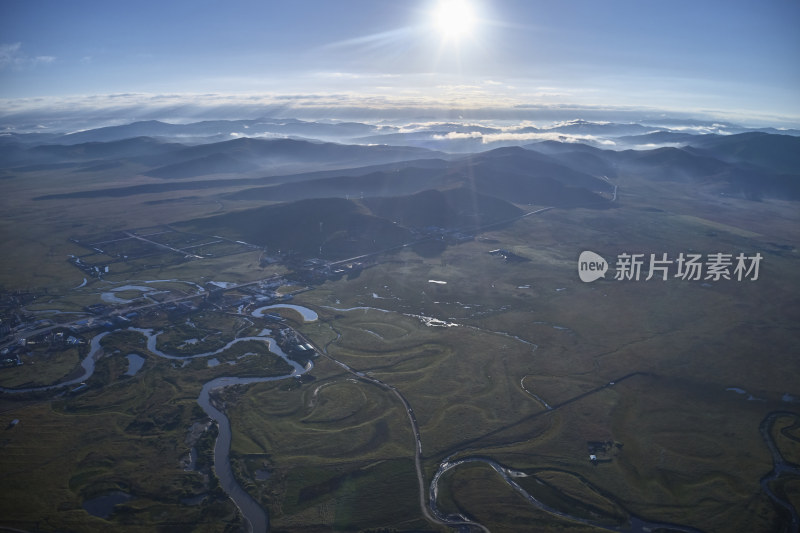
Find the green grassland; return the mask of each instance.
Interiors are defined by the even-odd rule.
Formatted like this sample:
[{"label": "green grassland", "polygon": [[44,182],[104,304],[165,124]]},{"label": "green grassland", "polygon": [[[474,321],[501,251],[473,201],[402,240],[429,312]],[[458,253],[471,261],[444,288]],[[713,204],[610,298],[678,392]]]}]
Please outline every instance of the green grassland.
[{"label": "green grassland", "polygon": [[[396,399],[374,386],[358,382],[337,372],[329,363],[321,361],[313,373],[331,375],[302,387],[288,388],[282,383],[256,385],[243,394],[229,414],[237,422],[232,445],[238,462],[257,461],[272,473],[258,493],[263,505],[270,510],[272,526],[278,531],[301,526],[327,527],[339,531],[375,527],[397,528],[424,527],[418,503],[416,479],[412,457],[413,439],[402,407]],[[239,477],[244,487],[258,485],[246,472]]]},{"label": "green grassland", "polygon": [[88,351],[88,347],[73,347],[55,351],[51,351],[42,346],[25,353],[18,358],[23,365],[3,368],[0,374],[0,387],[16,388],[39,387],[67,380],[78,369],[80,361]]},{"label": "green grassland", "polygon": [[[396,388],[411,404],[419,425],[426,487],[444,458],[487,457],[530,475],[516,481],[533,495],[564,513],[606,525],[623,524],[632,516],[713,531],[775,531],[783,518],[758,483],[772,468],[772,458],[758,428],[773,411],[800,412],[784,395],[799,396],[797,351],[800,314],[796,204],[778,201],[748,202],[623,175],[617,206],[607,210],[554,209],[481,234],[476,240],[435,250],[403,249],[379,256],[377,265],[348,280],[329,281],[294,298],[319,313],[319,321],[302,324],[294,311],[280,312],[314,344],[347,365]],[[0,395],[0,413],[21,423],[0,435],[0,469],[3,473],[0,525],[39,530],[234,531],[243,523],[210,472],[213,427],[196,440],[198,469],[184,471],[192,425],[208,422],[196,402],[202,384],[218,376],[284,375],[289,368],[259,343],[238,343],[215,357],[224,364],[209,368],[205,357],[183,362],[148,355],[142,334],[116,331],[103,339],[104,355],[81,394]],[[316,357],[310,377],[226,389],[220,396],[233,429],[232,464],[239,483],[268,510],[274,531],[445,530],[422,517],[414,461],[415,442],[406,410],[393,393],[355,377],[324,357]],[[101,301],[100,294],[128,280],[247,281],[268,277],[280,267],[260,268],[258,252],[154,266],[147,258],[75,290],[85,275],[67,262],[66,255],[87,253],[68,237],[176,222],[240,205],[201,196],[185,199],[165,193],[129,198],[50,200],[46,211],[30,199],[43,191],[58,192],[89,184],[97,175],[66,184],[53,173],[37,173],[38,188],[19,178],[13,181],[15,204],[5,200],[0,285],[48,290],[30,309],[74,311]],[[465,514],[495,531],[594,531],[598,528],[534,508],[485,464],[469,463],[450,470],[439,482],[439,508]],[[760,253],[764,256],[758,281],[614,281],[580,282],[576,262],[582,250],[596,251],[612,263],[618,253]],[[231,339],[256,334],[266,323],[205,309],[178,317],[159,310],[137,318],[135,325],[162,331],[158,349],[188,355],[218,349]],[[0,369],[0,386],[52,384],[74,373],[86,346],[56,352],[33,348],[21,367]],[[771,435],[787,461],[800,463],[796,417],[786,416],[776,421]],[[89,515],[80,504],[114,489],[134,495],[106,520]],[[606,462],[589,462],[588,441],[618,442]],[[796,507],[800,501],[800,481],[784,477],[774,484]],[[125,376],[128,353],[143,354],[146,365],[134,376]],[[529,259],[515,264],[487,253],[498,247]],[[168,281],[151,286],[194,294],[194,286]],[[180,499],[208,495],[200,505],[183,504]],[[451,327],[428,326],[423,317],[435,317]]]},{"label": "green grassland", "polygon": [[780,416],[772,428],[772,437],[776,443],[780,452],[786,461],[796,464],[800,464],[800,426],[796,417],[786,416]]},{"label": "green grassland", "polygon": [[[48,530],[113,530],[152,531],[156,528],[173,531],[223,531],[240,523],[234,507],[206,471],[185,471],[182,465],[192,445],[187,442],[187,433],[192,424],[208,419],[196,403],[201,384],[220,375],[284,375],[291,369],[284,362],[267,352],[262,343],[238,343],[218,357],[237,361],[236,366],[207,367],[205,360],[193,360],[188,368],[149,354],[143,368],[134,376],[127,376],[128,363],[123,354],[132,353],[147,354],[143,335],[119,330],[102,340],[105,356],[98,360],[95,373],[87,382],[88,388],[79,394],[62,394],[49,401],[47,395],[32,393],[19,397],[3,396],[1,407],[7,417],[14,417],[22,421],[3,435],[2,446],[3,494],[1,514],[5,523]],[[118,505],[110,521],[92,517],[80,507],[84,501],[113,490],[122,490],[134,496],[131,501]],[[213,440],[207,433],[193,444],[208,470]],[[207,496],[200,505],[182,504],[181,499],[199,495]]]},{"label": "green grassland", "polygon": [[[447,493],[443,496],[442,509],[445,512],[466,514],[478,522],[485,524],[493,524],[490,530],[510,532],[526,530],[535,531],[541,528],[557,528],[561,525],[546,514],[531,507],[522,496],[507,485],[494,470],[484,464],[466,464],[444,475],[441,480],[441,484],[447,487]],[[567,529],[567,531],[589,531],[589,529]]]},{"label": "green grassland", "polygon": [[[797,408],[780,400],[785,392],[796,390],[798,297],[785,290],[799,283],[795,244],[797,215],[790,203],[772,202],[755,205],[732,199],[714,199],[713,225],[685,216],[709,198],[672,200],[667,189],[658,202],[622,200],[619,208],[600,213],[589,210],[554,211],[519,221],[509,228],[483,235],[484,239],[448,248],[439,256],[427,258],[403,250],[352,281],[329,283],[300,297],[301,302],[340,309],[367,305],[396,312],[358,311],[322,313],[342,336],[329,351],[358,370],[366,370],[401,389],[417,412],[429,474],[437,461],[456,451],[458,456],[484,455],[525,471],[558,470],[571,481],[558,491],[586,503],[613,494],[606,506],[595,504],[611,518],[623,511],[650,520],[687,524],[708,531],[726,531],[735,523],[753,531],[771,531],[779,520],[775,507],[760,490],[759,479],[772,469],[770,455],[756,428],[770,410]],[[742,252],[765,256],[758,281],[691,282],[678,280],[580,282],[576,275],[577,254],[591,249],[611,260],[617,253]],[[517,518],[529,512],[494,498],[518,498],[512,491],[486,489],[489,478],[499,478],[489,467],[463,466],[442,479],[443,491],[471,500],[458,506],[494,530],[518,530]],[[611,463],[589,463],[586,441],[608,439],[625,444]],[[452,484],[462,468],[485,472],[472,494]],[[427,328],[398,313],[430,315],[462,324],[452,328]],[[506,263],[485,253],[500,246],[532,260],[525,263]],[[536,530],[587,529],[549,517]],[[553,406],[566,405],[549,414],[519,386],[519,382]],[[796,441],[781,435],[782,450],[796,459]],[[784,482],[788,496],[797,499],[795,481]],[[726,388],[745,388],[755,402]],[[536,350],[501,333],[537,344]],[[637,372],[611,387],[596,389]],[[428,283],[429,279],[447,281],[446,285]],[[511,505],[515,511],[493,512]]]},{"label": "green grassland", "polygon": [[[7,183],[6,193],[0,201],[4,216],[0,223],[0,233],[3,237],[3,253],[0,259],[0,287],[48,289],[50,295],[58,299],[60,304],[70,302],[76,294],[88,292],[91,285],[103,285],[92,278],[86,290],[72,291],[86,276],[67,261],[68,255],[84,256],[91,251],[71,241],[69,238],[108,234],[117,231],[172,223],[230,209],[220,200],[207,194],[186,198],[180,191],[141,195],[136,197],[82,198],[35,200],[44,193],[70,192],[79,189],[112,186],[116,179],[106,172],[71,172],[37,170],[21,172]],[[189,261],[172,252],[112,264],[106,280],[123,282],[133,279],[176,279],[200,282],[204,280],[251,281],[281,270],[279,266],[259,267],[259,251],[235,255]],[[135,175],[125,177],[126,184],[160,183],[161,180]],[[108,256],[96,254],[95,260],[102,263],[110,261]],[[217,249],[204,251],[225,252],[230,250]]]},{"label": "green grassland", "polygon": [[[113,530],[152,531],[155,525],[175,524],[176,530],[195,530],[222,531],[227,523],[236,522],[236,513],[227,498],[214,495],[208,505],[197,507],[182,506],[179,499],[208,490],[199,473],[182,471],[180,460],[189,450],[183,439],[188,427],[203,414],[197,413],[195,398],[178,388],[173,373],[160,365],[150,369],[137,379],[116,378],[114,384],[100,389],[97,375],[91,382],[93,387],[83,395],[54,402],[39,402],[28,405],[11,405],[6,401],[3,406],[7,413],[19,418],[21,423],[5,435],[2,458],[4,495],[1,514],[5,523],[48,530]],[[93,517],[81,508],[82,502],[111,490],[122,490],[134,495],[134,499],[118,507],[112,522]],[[109,373],[114,366],[111,358],[105,366]]]}]

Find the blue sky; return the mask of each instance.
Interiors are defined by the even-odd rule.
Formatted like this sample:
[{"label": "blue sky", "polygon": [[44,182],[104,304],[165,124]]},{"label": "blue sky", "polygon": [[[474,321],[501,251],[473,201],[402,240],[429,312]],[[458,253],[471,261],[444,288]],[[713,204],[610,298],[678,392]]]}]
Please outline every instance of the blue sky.
[{"label": "blue sky", "polygon": [[785,125],[800,125],[800,4],[797,0],[649,1],[463,0],[474,13],[474,27],[458,39],[448,38],[432,22],[438,0],[220,1],[214,0],[117,2],[3,0],[0,4],[0,103],[7,110],[53,106],[100,106],[122,101],[127,105],[184,101],[188,105],[216,105],[223,101],[278,102],[330,110],[338,106],[482,109],[526,107],[629,108],[703,114],[755,123]]}]

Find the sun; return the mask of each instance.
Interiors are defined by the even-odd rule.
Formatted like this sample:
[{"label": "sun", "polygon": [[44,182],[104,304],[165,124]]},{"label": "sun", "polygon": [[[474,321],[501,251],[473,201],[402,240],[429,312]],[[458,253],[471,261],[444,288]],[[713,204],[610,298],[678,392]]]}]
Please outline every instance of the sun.
[{"label": "sun", "polygon": [[433,23],[444,39],[457,41],[464,37],[472,34],[475,28],[477,19],[474,8],[469,0],[439,0],[433,12]]}]

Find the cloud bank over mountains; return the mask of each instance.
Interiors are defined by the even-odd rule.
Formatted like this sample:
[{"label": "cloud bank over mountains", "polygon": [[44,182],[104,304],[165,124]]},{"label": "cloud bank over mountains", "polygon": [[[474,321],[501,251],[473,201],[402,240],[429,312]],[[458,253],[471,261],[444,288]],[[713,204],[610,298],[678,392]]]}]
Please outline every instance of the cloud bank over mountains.
[{"label": "cloud bank over mountains", "polygon": [[[366,96],[348,93],[314,94],[235,94],[213,93],[197,94],[175,93],[171,94],[119,93],[102,95],[0,99],[0,132],[67,132],[146,120],[160,120],[172,123],[186,123],[203,120],[231,120],[262,117],[287,117],[318,121],[360,121],[404,126],[408,124],[447,121],[464,123],[492,121],[507,127],[501,131],[482,132],[466,130],[442,133],[450,138],[480,137],[484,142],[507,140],[562,140],[538,131],[524,131],[524,123],[541,125],[579,119],[596,122],[662,122],[674,130],[684,129],[715,134],[714,122],[731,122],[752,128],[774,127],[781,129],[798,128],[800,122],[789,117],[756,117],[706,110],[672,110],[630,106],[519,103],[515,105],[477,106],[465,99],[462,106],[455,106],[447,98],[388,96]],[[45,61],[39,58],[14,59],[13,52],[5,54],[3,61]]]}]

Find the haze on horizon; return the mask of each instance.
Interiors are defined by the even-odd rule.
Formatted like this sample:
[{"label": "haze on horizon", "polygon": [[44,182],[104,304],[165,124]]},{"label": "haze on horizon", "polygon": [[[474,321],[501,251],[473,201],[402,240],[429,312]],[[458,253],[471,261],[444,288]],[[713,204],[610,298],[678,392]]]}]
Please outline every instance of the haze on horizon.
[{"label": "haze on horizon", "polygon": [[[454,117],[488,116],[486,110],[502,110],[531,118],[563,109],[572,115],[635,112],[733,120],[761,126],[796,127],[800,124],[800,4],[790,0],[645,3],[626,0],[603,3],[586,0],[555,2],[512,0],[317,1],[224,3],[216,0],[124,3],[79,1],[73,2],[8,0],[0,5],[0,117],[4,127],[48,115],[89,114],[100,109],[130,120],[157,116],[163,118],[258,115],[266,109],[286,115],[344,118],[384,111],[451,111]],[[441,16],[442,3],[456,3],[454,15]]]}]

